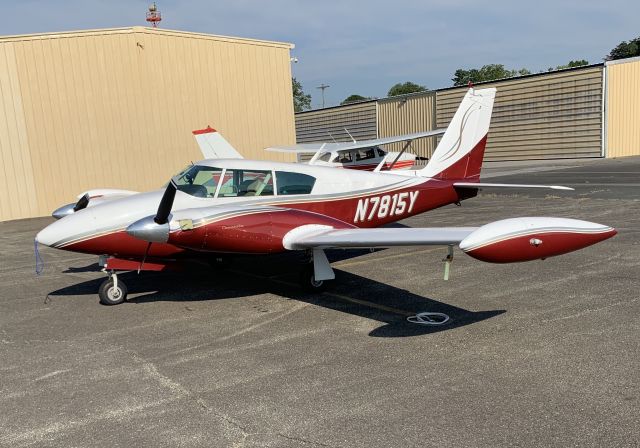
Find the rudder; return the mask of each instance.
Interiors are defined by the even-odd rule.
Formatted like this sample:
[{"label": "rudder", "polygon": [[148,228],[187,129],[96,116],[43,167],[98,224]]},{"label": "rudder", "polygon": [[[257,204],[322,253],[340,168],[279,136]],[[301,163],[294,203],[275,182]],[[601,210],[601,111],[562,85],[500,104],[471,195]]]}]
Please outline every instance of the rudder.
[{"label": "rudder", "polygon": [[464,179],[468,181],[479,180],[496,91],[495,87],[478,90],[471,88],[467,92],[440,142],[426,167],[419,172],[420,176],[444,179]]}]

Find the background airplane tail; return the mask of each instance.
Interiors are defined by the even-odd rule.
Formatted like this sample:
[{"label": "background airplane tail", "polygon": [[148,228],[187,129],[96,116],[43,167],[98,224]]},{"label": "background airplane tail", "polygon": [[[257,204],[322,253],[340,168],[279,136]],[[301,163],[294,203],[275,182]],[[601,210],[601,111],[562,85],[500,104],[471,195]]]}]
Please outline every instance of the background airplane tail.
[{"label": "background airplane tail", "polygon": [[419,171],[420,176],[443,179],[464,179],[468,181],[479,181],[482,164],[496,91],[495,87],[478,90],[470,88],[467,92],[446,131],[426,167]]},{"label": "background airplane tail", "polygon": [[216,130],[208,126],[207,128],[199,130],[192,131],[197,142],[205,159],[228,158],[236,158],[243,159],[242,155]]}]

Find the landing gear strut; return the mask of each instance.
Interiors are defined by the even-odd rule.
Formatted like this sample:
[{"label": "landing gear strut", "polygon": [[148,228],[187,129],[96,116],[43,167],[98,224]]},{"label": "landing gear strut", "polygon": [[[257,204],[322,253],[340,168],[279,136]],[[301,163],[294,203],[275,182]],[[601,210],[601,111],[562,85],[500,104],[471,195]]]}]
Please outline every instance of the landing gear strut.
[{"label": "landing gear strut", "polygon": [[303,288],[304,289],[311,292],[321,292],[327,287],[327,281],[335,279],[335,275],[322,249],[314,249],[309,251],[308,252],[308,260],[305,264],[300,274],[300,282]]},{"label": "landing gear strut", "polygon": [[119,280],[116,272],[112,271],[108,274],[109,277],[100,285],[98,292],[100,303],[104,305],[116,305],[125,301],[128,293],[125,283]]}]

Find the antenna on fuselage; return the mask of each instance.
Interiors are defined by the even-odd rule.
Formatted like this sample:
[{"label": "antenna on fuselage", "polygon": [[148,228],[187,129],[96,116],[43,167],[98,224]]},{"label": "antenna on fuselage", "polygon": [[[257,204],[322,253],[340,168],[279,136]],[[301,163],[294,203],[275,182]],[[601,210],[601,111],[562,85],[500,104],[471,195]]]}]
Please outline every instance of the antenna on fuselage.
[{"label": "antenna on fuselage", "polygon": [[337,143],[335,139],[329,131],[327,131],[327,133],[333,141],[335,143]]}]

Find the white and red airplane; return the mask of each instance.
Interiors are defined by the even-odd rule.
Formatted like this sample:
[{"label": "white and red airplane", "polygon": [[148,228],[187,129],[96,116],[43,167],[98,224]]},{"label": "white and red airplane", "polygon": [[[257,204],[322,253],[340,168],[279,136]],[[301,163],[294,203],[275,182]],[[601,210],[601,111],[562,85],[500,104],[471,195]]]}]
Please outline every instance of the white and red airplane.
[{"label": "white and red airplane", "polygon": [[213,258],[222,254],[265,254],[289,251],[307,251],[311,262],[302,269],[303,286],[313,290],[321,288],[335,276],[323,250],[329,248],[368,248],[421,245],[448,245],[450,256],[454,245],[476,259],[497,263],[518,262],[545,258],[570,252],[612,237],[617,232],[612,227],[574,219],[543,217],[525,217],[500,220],[480,227],[418,228],[376,228],[402,219],[476,196],[480,188],[533,188],[572,189],[558,186],[489,184],[480,182],[480,173],[496,89],[469,89],[427,166],[421,170],[374,172],[341,170],[313,165],[232,159],[207,159],[190,166],[171,179],[165,189],[136,194],[125,190],[93,190],[82,196],[78,203],[65,206],[53,213],[60,219],[38,233],[35,241],[54,248],[98,255],[108,277],[99,289],[100,302],[110,305],[126,300],[127,289],[116,273],[125,270],[165,270],[193,258]]}]

